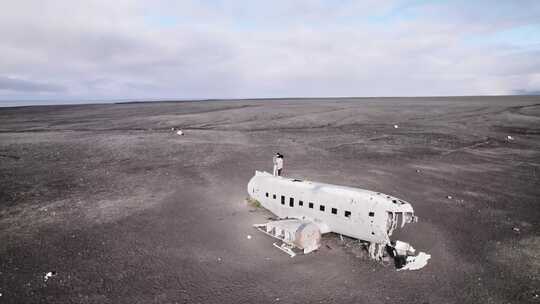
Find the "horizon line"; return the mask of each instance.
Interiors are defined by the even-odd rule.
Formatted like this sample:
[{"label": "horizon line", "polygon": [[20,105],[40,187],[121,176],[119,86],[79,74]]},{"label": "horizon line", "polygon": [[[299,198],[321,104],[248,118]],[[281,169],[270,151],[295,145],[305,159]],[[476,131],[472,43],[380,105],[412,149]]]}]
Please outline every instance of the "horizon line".
[{"label": "horizon line", "polygon": [[[233,98],[144,98],[115,98],[93,99],[65,99],[61,100],[49,99],[26,99],[4,100],[0,100],[0,108],[11,108],[47,106],[68,106],[97,105],[146,103],[161,102],[193,102],[216,101],[232,101],[283,100],[295,100],[318,99],[404,99],[417,98],[421,99],[430,98],[458,98],[505,97],[540,97],[540,94],[530,93],[528,94],[504,94],[482,95],[440,95],[418,96],[339,96],[317,97],[255,97]],[[34,104],[25,104],[17,105],[18,102],[23,103],[36,103]],[[2,102],[12,103],[3,106]],[[57,102],[55,103],[46,103],[48,102]]]}]

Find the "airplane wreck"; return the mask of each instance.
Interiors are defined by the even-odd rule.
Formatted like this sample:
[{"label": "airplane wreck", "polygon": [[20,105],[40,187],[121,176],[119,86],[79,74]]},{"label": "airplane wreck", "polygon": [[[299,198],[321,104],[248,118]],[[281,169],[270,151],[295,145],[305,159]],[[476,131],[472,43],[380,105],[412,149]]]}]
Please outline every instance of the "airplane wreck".
[{"label": "airplane wreck", "polygon": [[416,250],[407,243],[399,241],[393,242],[390,237],[394,231],[418,220],[410,203],[382,193],[356,188],[288,178],[274,175],[266,172],[256,171],[247,186],[250,197],[258,201],[265,208],[277,216],[280,220],[254,225],[259,230],[281,241],[281,245],[274,242],[274,246],[294,257],[300,249],[305,255],[319,248],[322,234],[331,232],[357,239],[369,243],[368,249],[371,259],[382,260],[384,254],[388,254],[395,258],[398,268],[409,269],[419,269],[425,265],[430,256],[424,253],[414,256]]}]

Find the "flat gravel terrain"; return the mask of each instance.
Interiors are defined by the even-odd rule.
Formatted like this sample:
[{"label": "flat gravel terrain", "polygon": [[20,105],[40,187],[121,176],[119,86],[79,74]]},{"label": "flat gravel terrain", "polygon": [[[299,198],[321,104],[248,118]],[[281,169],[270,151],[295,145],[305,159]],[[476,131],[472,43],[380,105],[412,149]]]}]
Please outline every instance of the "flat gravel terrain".
[{"label": "flat gravel terrain", "polygon": [[[0,108],[0,303],[435,303],[540,303],[540,96],[498,97],[238,100],[225,101],[173,102]],[[278,151],[285,155],[285,176],[364,188],[393,195],[410,202],[421,220],[396,233],[392,238],[410,242],[416,249],[433,255],[427,266],[419,271],[398,271],[392,266],[369,260],[360,247],[349,239],[344,243],[334,234],[324,236],[322,249],[308,255],[291,258],[273,247],[274,240],[252,228],[252,224],[268,221],[269,213],[246,204],[246,185],[255,170],[272,171],[272,155]],[[176,135],[170,128],[183,128],[185,136]],[[55,273],[45,281],[46,272]]]}]

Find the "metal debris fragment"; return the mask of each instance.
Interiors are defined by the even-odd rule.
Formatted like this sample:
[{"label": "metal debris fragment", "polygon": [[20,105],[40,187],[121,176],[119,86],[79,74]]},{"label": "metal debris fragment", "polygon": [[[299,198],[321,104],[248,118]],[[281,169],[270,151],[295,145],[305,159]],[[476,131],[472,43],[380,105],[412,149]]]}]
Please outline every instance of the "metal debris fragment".
[{"label": "metal debris fragment", "polygon": [[427,254],[423,252],[421,252],[416,256],[408,256],[406,259],[406,265],[401,268],[397,269],[397,271],[406,270],[417,270],[422,268],[427,265],[428,260],[431,258],[431,255]]},{"label": "metal debris fragment", "polygon": [[277,248],[286,253],[292,258],[296,256],[296,253],[293,251],[294,247],[293,245],[290,245],[286,243],[281,243],[283,244],[279,245],[275,243],[273,243],[273,246]]}]

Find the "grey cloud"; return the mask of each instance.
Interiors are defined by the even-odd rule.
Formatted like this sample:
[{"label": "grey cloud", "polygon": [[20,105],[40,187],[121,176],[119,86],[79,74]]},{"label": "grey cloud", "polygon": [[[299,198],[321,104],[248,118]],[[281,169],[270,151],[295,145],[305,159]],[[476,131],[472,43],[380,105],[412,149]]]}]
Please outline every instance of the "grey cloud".
[{"label": "grey cloud", "polygon": [[54,93],[63,92],[66,90],[64,87],[54,84],[47,83],[41,82],[37,82],[20,79],[0,76],[0,91],[30,92],[38,93],[43,92],[56,92]]},{"label": "grey cloud", "polygon": [[519,95],[540,95],[540,90],[535,90],[533,91],[521,89],[522,90],[516,90],[515,89],[514,94]]}]

